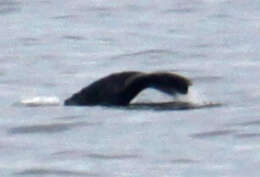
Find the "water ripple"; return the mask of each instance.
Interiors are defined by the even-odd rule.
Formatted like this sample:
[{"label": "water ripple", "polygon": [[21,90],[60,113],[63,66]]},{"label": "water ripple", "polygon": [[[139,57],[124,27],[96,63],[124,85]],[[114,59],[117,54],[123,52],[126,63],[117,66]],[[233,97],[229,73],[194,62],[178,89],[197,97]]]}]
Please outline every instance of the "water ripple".
[{"label": "water ripple", "polygon": [[19,38],[19,40],[22,44],[23,42],[23,45],[27,46],[31,46],[38,45],[42,43],[40,39],[31,37],[21,37],[23,38]]},{"label": "water ripple", "polygon": [[193,138],[209,138],[213,137],[224,136],[231,135],[237,132],[236,130],[213,130],[215,131],[210,131],[198,133],[191,134],[190,136]]},{"label": "water ripple", "polygon": [[15,175],[26,176],[30,175],[37,176],[55,175],[56,176],[76,176],[80,177],[92,176],[99,176],[98,174],[86,172],[84,171],[76,171],[70,170],[56,169],[52,169],[34,168],[30,168],[32,169],[28,169],[15,173]]},{"label": "water ripple", "polygon": [[77,17],[76,15],[63,15],[59,16],[50,17],[53,19],[58,19],[56,20],[63,19],[61,20],[66,19],[73,19]]},{"label": "water ripple", "polygon": [[175,8],[173,9],[169,9],[164,11],[163,13],[167,13],[165,14],[169,13],[184,14],[188,14],[196,11],[194,10],[196,9],[190,8]]},{"label": "water ripple", "polygon": [[198,161],[191,159],[185,158],[182,158],[178,159],[174,159],[170,161],[171,163],[176,164],[191,164],[199,162]]},{"label": "water ripple", "polygon": [[260,133],[243,133],[235,135],[236,138],[260,138]]},{"label": "water ripple", "polygon": [[96,159],[109,160],[114,159],[118,160],[127,159],[134,159],[139,158],[139,155],[135,154],[102,154],[93,153],[86,155],[90,158]]},{"label": "water ripple", "polygon": [[65,35],[61,37],[68,40],[78,41],[87,39],[85,37],[77,35]]},{"label": "water ripple", "polygon": [[163,54],[171,55],[175,55],[179,53],[171,51],[170,50],[158,49],[150,49],[148,50],[144,50],[131,53],[123,54],[112,57],[109,59],[121,59],[125,57],[138,56],[157,55],[155,56]]},{"label": "water ripple", "polygon": [[254,120],[252,121],[248,121],[235,124],[235,125],[244,126],[255,126],[253,125],[258,126],[260,125],[260,120]]},{"label": "water ripple", "polygon": [[132,153],[115,153],[117,154],[110,153],[112,154],[97,153],[84,151],[78,150],[80,151],[71,150],[73,151],[64,151],[53,153],[52,156],[60,158],[70,158],[68,159],[76,158],[80,158],[84,157],[93,159],[106,160],[119,160],[132,159],[136,159],[142,157],[138,154]]},{"label": "water ripple", "polygon": [[32,125],[20,126],[11,128],[8,130],[8,134],[13,134],[11,135],[17,134],[21,134],[38,133],[55,133],[64,131],[69,130],[75,127],[89,126],[93,125],[92,123],[78,122],[74,123],[62,123],[44,124]]},{"label": "water ripple", "polygon": [[56,158],[67,159],[73,159],[78,158],[82,159],[83,158],[87,158],[99,160],[120,160],[133,159],[137,159],[141,157],[141,155],[140,154],[132,153],[113,153],[109,154],[105,153],[100,153],[90,152],[79,150],[73,150],[69,151],[66,151],[56,152],[52,154],[51,155]]}]

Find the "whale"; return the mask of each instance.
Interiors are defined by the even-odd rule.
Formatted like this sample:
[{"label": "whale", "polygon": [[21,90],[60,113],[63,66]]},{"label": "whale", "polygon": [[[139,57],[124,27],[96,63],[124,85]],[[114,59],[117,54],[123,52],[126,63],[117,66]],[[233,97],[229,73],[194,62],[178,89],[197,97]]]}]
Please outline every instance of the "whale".
[{"label": "whale", "polygon": [[64,105],[69,106],[93,106],[97,105],[110,106],[126,106],[130,104],[133,99],[142,91],[148,88],[152,88],[164,93],[171,95],[182,94],[187,94],[189,89],[192,84],[191,80],[185,77],[175,73],[167,72],[154,72],[148,73],[136,71],[126,71],[122,72],[113,73],[105,77],[101,78],[80,90],[64,101]]}]

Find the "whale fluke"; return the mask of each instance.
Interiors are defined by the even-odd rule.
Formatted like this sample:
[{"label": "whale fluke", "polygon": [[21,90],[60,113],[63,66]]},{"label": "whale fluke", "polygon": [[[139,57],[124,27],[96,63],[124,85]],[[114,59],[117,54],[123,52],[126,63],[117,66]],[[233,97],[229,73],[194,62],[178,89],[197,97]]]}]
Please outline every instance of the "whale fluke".
[{"label": "whale fluke", "polygon": [[177,93],[184,94],[188,94],[188,89],[191,84],[190,80],[182,76],[173,73],[161,72],[148,73],[132,71],[125,72],[115,73],[105,77],[98,80],[74,94],[69,98],[65,100],[64,105],[82,105],[80,106],[88,105],[113,105],[124,106],[129,105],[132,99],[136,96],[143,90],[147,88],[153,88],[165,93],[173,95]]}]

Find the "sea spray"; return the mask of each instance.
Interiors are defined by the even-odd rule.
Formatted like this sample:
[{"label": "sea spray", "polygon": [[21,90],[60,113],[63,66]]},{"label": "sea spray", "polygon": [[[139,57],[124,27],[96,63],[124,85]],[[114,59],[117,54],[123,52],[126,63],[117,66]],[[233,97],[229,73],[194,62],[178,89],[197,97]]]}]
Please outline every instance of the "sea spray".
[{"label": "sea spray", "polygon": [[25,98],[18,102],[19,105],[30,106],[56,106],[61,104],[61,102],[59,98],[54,96],[35,96],[37,97]]},{"label": "sea spray", "polygon": [[200,106],[204,105],[209,104],[209,102],[205,96],[201,93],[200,94],[199,90],[193,87],[191,87],[190,86],[189,91],[187,95],[179,95],[181,94],[176,95],[176,100],[184,102],[186,102],[196,105]]}]

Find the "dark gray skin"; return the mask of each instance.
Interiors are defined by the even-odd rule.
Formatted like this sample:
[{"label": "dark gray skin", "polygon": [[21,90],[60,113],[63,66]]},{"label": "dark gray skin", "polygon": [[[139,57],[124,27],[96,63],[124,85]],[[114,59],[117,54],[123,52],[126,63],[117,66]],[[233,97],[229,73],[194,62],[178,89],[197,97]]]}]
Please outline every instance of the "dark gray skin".
[{"label": "dark gray skin", "polygon": [[188,94],[188,88],[191,84],[190,80],[182,76],[176,74],[163,72],[147,73],[130,71],[128,72],[124,72],[112,74],[99,80],[98,80],[74,94],[63,103],[66,105],[70,105],[89,106],[93,105],[120,106],[125,106],[129,105],[132,99],[136,96],[143,90],[147,88],[153,88],[168,94],[173,95],[177,93],[184,94]]}]

